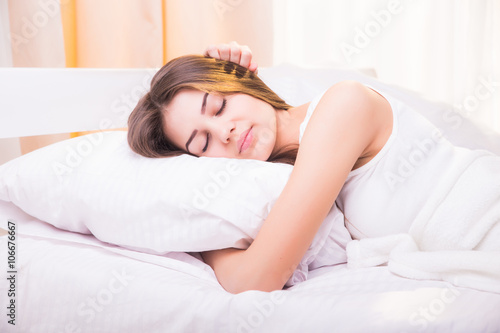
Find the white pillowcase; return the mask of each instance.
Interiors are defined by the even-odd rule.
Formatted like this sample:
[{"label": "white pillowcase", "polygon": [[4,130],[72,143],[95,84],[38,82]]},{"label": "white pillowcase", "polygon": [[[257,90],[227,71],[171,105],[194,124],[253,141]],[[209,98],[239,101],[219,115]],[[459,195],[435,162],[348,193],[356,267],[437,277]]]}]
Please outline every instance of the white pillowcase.
[{"label": "white pillowcase", "polygon": [[[10,201],[29,214],[62,229],[82,233],[91,233],[97,238],[103,241],[147,253],[162,254],[172,251],[193,252],[233,247],[243,249],[249,246],[285,185],[292,169],[291,165],[249,160],[183,156],[155,159],[142,157],[132,152],[127,143],[126,132],[108,132],[92,134],[60,142],[27,154],[0,166],[0,200]],[[342,213],[334,206],[299,266],[287,285],[292,285],[307,278],[307,269],[346,262],[345,247],[350,237],[345,227]]]}]

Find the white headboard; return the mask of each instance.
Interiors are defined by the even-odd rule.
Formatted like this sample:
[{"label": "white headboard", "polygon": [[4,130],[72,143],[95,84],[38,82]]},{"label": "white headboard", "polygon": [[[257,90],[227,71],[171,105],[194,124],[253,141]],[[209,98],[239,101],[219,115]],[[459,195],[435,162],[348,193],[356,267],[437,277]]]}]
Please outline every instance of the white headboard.
[{"label": "white headboard", "polygon": [[0,138],[14,137],[72,132],[126,127],[127,118],[140,97],[149,89],[149,83],[157,69],[93,69],[71,68],[0,68],[0,85],[1,89],[0,108]]},{"label": "white headboard", "polygon": [[[2,94],[0,98],[0,139],[4,138],[118,128],[126,127],[128,117],[138,100],[149,88],[149,84],[157,69],[105,69],[61,68],[0,68],[0,86]],[[290,65],[279,66],[259,69],[259,76],[281,97],[291,105],[299,105],[307,102],[336,82],[348,79],[358,80],[380,91],[388,93],[415,108],[437,126],[447,138],[458,145],[470,148],[484,148],[500,154],[500,136],[475,124],[448,105],[429,102],[415,94],[398,87],[388,85],[372,77],[353,69],[334,68],[310,69],[301,68]],[[450,122],[450,115],[459,122]]]},{"label": "white headboard", "polygon": [[[148,90],[151,79],[159,68],[133,69],[59,68],[8,68],[0,68],[0,86],[1,90],[0,107],[0,139],[5,138],[120,128],[126,127],[128,116],[141,96]],[[273,68],[259,68],[259,75],[279,93],[291,104],[304,103],[308,101],[323,89],[324,83],[315,88],[305,85],[306,91],[302,90],[300,94],[296,93],[296,82],[300,76],[295,73],[298,69],[287,66],[279,67]],[[374,71],[367,68],[368,74],[374,76]],[[305,70],[298,70],[300,74]]]}]

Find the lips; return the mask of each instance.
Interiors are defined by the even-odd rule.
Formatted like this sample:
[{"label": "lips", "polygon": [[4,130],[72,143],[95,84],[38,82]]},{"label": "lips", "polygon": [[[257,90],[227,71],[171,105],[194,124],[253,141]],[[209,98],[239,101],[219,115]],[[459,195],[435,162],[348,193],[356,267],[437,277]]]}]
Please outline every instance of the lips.
[{"label": "lips", "polygon": [[250,128],[241,134],[239,139],[237,143],[239,148],[239,151],[240,153],[244,151],[248,148],[249,148],[252,142],[253,138],[252,127],[250,127]]}]

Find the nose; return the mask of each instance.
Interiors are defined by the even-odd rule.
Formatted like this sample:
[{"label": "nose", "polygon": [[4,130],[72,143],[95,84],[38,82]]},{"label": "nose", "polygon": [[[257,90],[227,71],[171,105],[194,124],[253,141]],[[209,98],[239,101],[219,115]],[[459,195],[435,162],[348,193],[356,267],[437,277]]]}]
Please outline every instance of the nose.
[{"label": "nose", "polygon": [[213,119],[209,130],[213,137],[218,139],[222,142],[227,144],[230,140],[233,133],[234,133],[235,127],[233,122],[227,121],[224,120],[219,118],[220,119]]}]

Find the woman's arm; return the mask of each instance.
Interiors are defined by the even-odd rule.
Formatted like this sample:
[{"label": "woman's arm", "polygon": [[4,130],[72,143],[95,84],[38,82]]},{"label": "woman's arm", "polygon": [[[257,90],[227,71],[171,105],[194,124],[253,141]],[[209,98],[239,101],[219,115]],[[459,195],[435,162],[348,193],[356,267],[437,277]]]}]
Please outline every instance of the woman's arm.
[{"label": "woman's arm", "polygon": [[377,93],[361,84],[353,81],[344,81],[333,86],[324,94],[310,120],[301,142],[294,168],[286,185],[252,244],[247,250],[230,249],[204,252],[203,257],[214,270],[222,286],[229,292],[236,293],[248,290],[257,290],[270,291],[282,288],[300,262],[318,230],[334,203],[349,173],[361,161],[374,156],[385,142],[379,138],[386,136],[388,114],[392,114],[388,102]]}]

